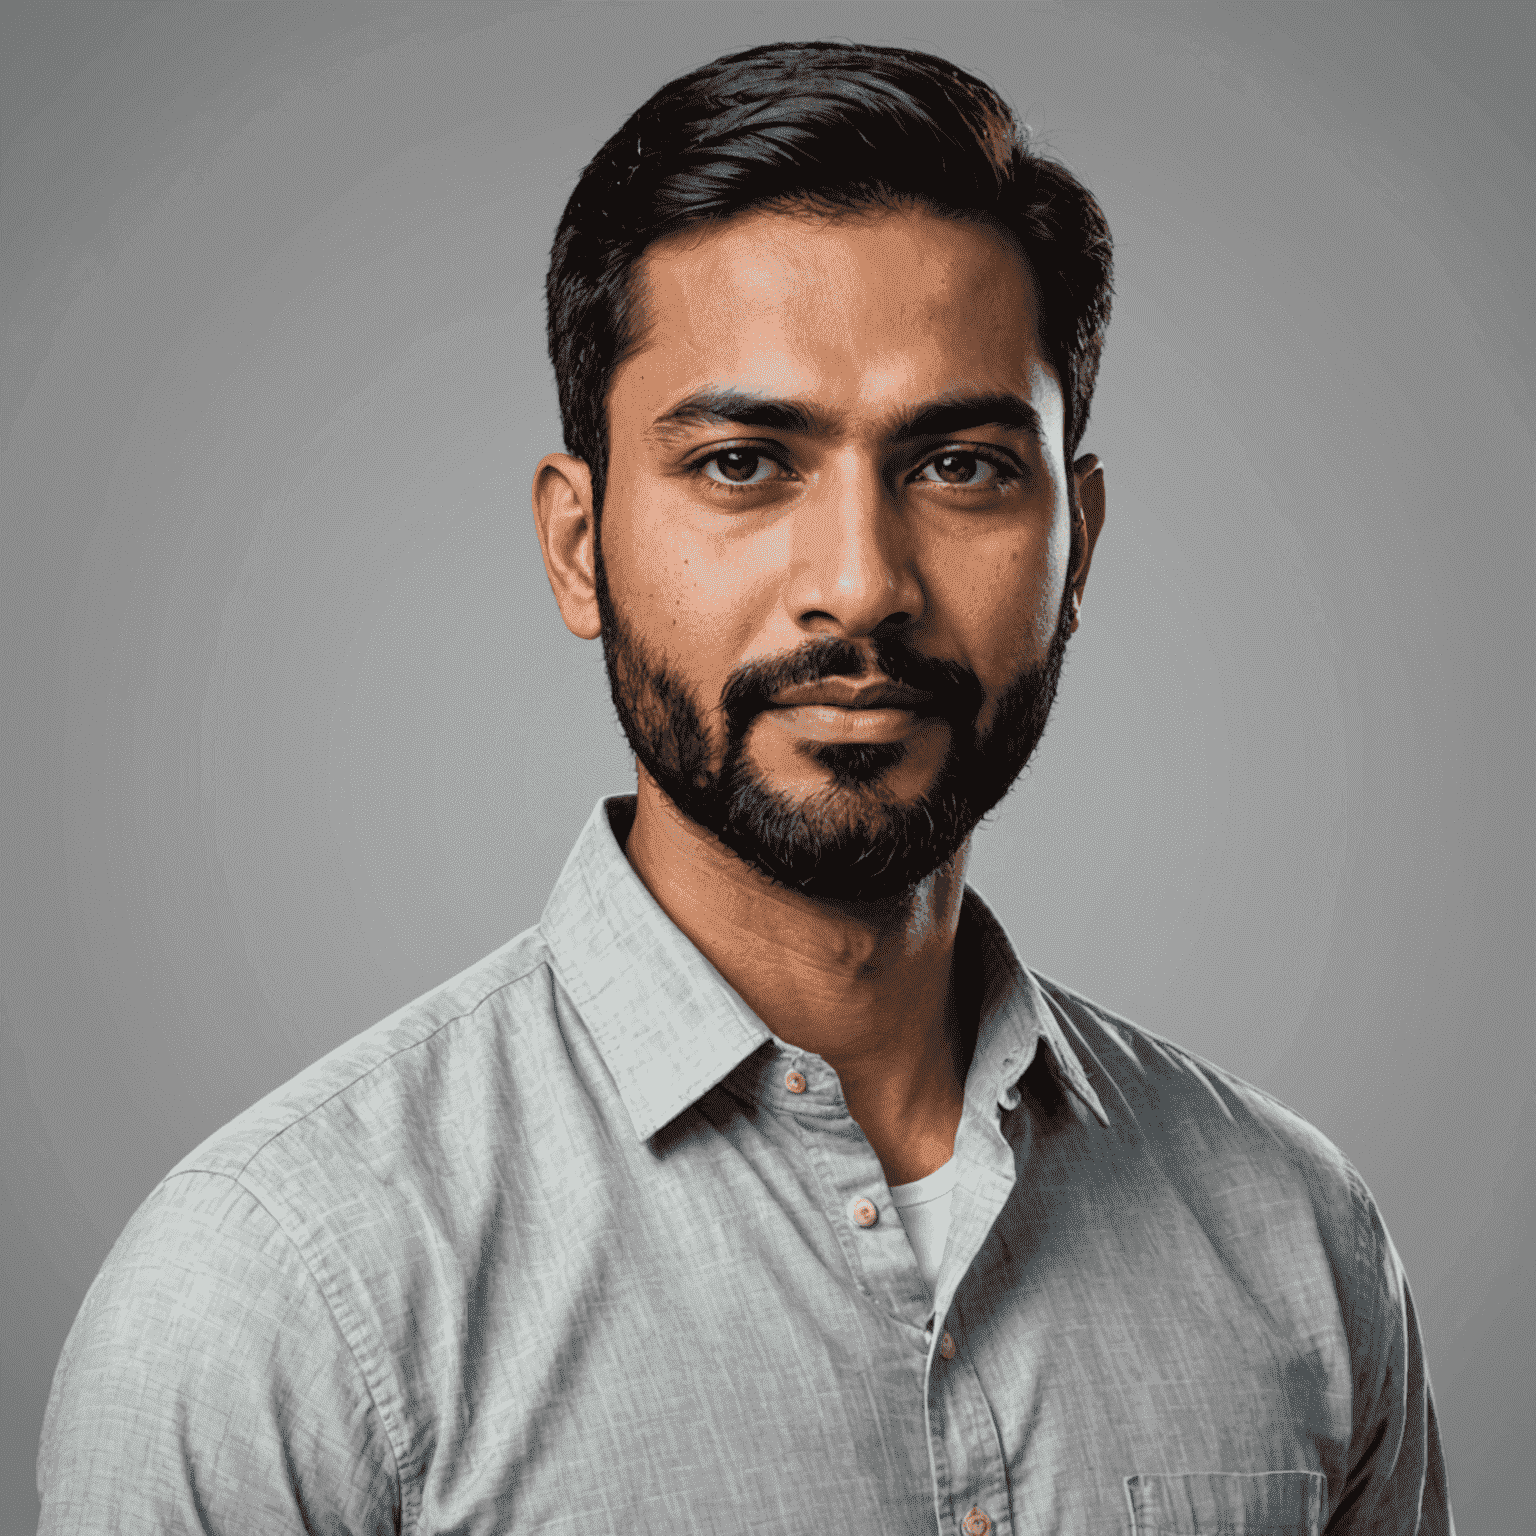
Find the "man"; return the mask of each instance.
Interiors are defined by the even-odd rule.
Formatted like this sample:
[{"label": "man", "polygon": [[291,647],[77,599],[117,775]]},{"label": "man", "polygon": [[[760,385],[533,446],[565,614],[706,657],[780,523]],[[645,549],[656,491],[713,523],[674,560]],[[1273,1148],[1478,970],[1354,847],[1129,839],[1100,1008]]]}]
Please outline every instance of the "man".
[{"label": "man", "polygon": [[784,44],[722,59],[658,92],[596,155],[569,202],[552,252],[549,322],[568,451],[538,465],[533,499],[547,572],[568,627],[603,644],[617,713],[639,761],[637,793],[597,807],[537,928],[333,1054],[218,1133],[162,1182],[131,1222],[88,1297],[62,1358],[39,1457],[45,1530],[705,1532],[1440,1532],[1452,1529],[1421,1342],[1399,1263],[1369,1193],[1333,1146],[1266,1095],[1027,970],[964,875],[972,831],[1016,779],[1042,734],[1105,514],[1103,471],[1080,447],[1109,311],[1111,242],[1097,204],[1063,169],[1032,154],[993,92],[941,60],[894,49]]}]

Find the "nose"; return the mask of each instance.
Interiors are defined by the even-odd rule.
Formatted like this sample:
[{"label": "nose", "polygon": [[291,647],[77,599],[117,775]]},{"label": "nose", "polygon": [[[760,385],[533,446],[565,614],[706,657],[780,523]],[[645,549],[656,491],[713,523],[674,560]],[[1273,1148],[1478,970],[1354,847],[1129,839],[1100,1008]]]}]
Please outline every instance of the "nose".
[{"label": "nose", "polygon": [[916,623],[924,611],[924,598],[909,530],[897,499],[875,468],[859,466],[826,477],[818,490],[797,509],[787,601],[797,625],[810,634],[855,638]]}]

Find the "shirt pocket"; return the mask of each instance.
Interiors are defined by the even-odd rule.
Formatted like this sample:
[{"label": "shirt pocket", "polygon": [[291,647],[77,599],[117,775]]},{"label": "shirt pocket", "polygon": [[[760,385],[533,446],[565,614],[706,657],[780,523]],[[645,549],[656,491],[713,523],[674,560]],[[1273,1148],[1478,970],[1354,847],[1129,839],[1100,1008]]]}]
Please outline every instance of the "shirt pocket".
[{"label": "shirt pocket", "polygon": [[1319,1536],[1325,1519],[1326,1481],[1322,1473],[1302,1469],[1260,1473],[1135,1474],[1124,1479],[1134,1536],[1160,1532],[1164,1536],[1298,1536]]}]

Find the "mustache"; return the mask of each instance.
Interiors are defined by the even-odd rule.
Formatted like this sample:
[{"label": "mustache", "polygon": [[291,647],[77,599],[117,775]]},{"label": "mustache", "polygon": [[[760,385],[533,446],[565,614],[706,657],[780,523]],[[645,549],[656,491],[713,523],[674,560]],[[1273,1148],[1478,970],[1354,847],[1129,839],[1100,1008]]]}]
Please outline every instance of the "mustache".
[{"label": "mustache", "polygon": [[829,637],[813,640],[783,655],[755,660],[733,671],[722,691],[721,706],[731,738],[740,739],[754,716],[771,707],[775,696],[788,687],[816,682],[833,677],[859,677],[872,669],[894,683],[930,695],[932,702],[921,711],[944,719],[959,731],[973,726],[984,702],[984,690],[974,671],[959,663],[923,655],[900,636],[871,637],[863,644]]}]

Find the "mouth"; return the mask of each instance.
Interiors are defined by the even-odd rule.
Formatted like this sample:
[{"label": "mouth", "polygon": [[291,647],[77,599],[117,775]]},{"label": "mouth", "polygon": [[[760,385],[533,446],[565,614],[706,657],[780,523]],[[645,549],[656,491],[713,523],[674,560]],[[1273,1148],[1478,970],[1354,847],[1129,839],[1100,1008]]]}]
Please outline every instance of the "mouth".
[{"label": "mouth", "polygon": [[816,682],[792,686],[777,693],[771,702],[771,709],[825,708],[862,712],[896,711],[918,713],[932,702],[932,695],[883,679],[860,683],[847,678],[827,678]]},{"label": "mouth", "polygon": [[777,695],[763,717],[800,740],[815,743],[879,744],[904,741],[932,722],[927,708],[933,696],[884,680],[859,684],[844,678],[834,678],[788,688]]}]

